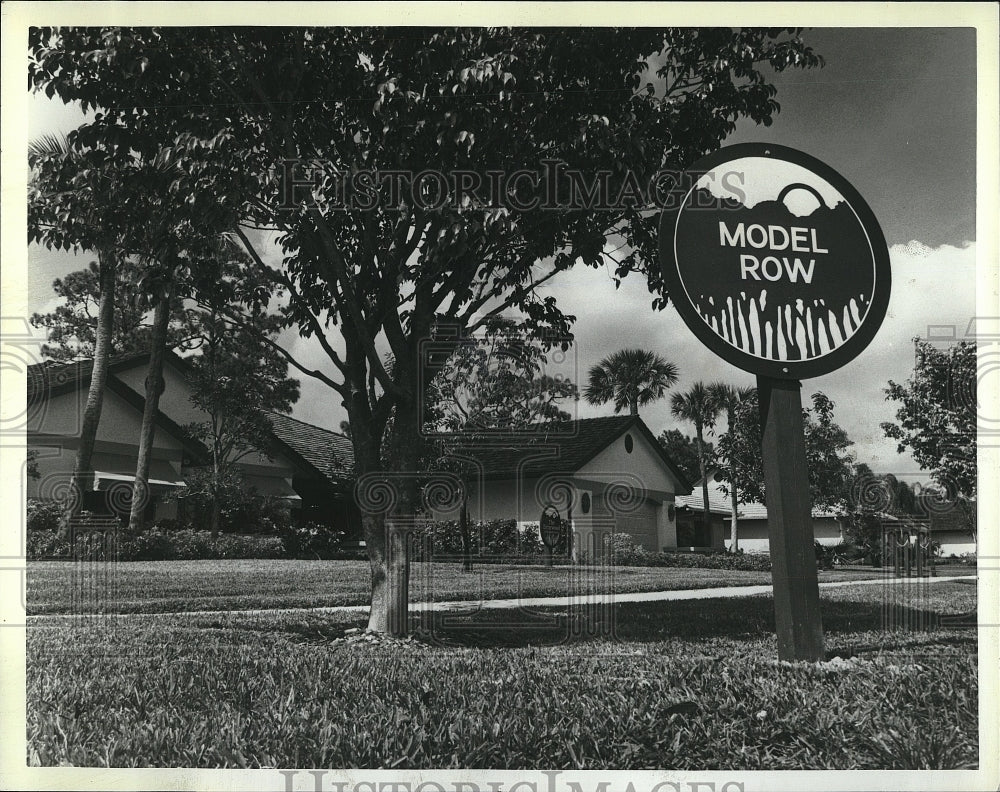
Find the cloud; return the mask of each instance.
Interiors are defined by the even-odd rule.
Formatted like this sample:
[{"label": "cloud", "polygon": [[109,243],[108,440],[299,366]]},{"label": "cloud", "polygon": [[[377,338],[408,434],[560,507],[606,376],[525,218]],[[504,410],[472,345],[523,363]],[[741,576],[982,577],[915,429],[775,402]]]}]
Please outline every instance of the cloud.
[{"label": "cloud", "polygon": [[[803,382],[803,402],[820,389],[836,403],[835,417],[855,442],[855,454],[877,471],[916,472],[919,468],[908,454],[897,455],[895,443],[885,438],[879,423],[894,419],[895,405],[885,401],[884,389],[889,379],[904,381],[911,375],[914,361],[912,338],[927,336],[928,328],[954,327],[957,337],[963,336],[976,308],[976,245],[972,241],[960,247],[945,245],[935,248],[916,241],[890,248],[893,284],[887,316],[871,345],[853,361],[830,375]],[[606,355],[625,347],[644,347],[656,352],[677,364],[681,376],[674,390],[684,390],[697,380],[708,381],[719,379],[738,385],[753,385],[755,377],[724,362],[701,345],[670,306],[663,312],[651,311],[651,297],[641,276],[628,276],[617,290],[607,271],[577,266],[543,293],[555,296],[563,312],[577,315],[575,352],[581,387],[588,368]],[[642,410],[642,417],[655,433],[674,426],[693,434],[692,426],[680,424],[671,416],[667,399]],[[608,414],[610,406],[593,406],[581,401],[577,408],[580,417]]]}]

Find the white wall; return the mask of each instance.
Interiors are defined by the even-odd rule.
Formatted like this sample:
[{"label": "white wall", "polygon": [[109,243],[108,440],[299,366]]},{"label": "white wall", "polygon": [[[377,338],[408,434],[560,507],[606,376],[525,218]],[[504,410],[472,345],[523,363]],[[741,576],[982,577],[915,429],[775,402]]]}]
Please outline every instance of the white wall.
[{"label": "white wall", "polygon": [[[574,475],[582,479],[593,478],[604,480],[626,473],[637,478],[646,489],[673,494],[677,491],[678,483],[665,467],[659,456],[653,449],[643,434],[633,428],[617,438],[589,462],[580,468]],[[626,433],[632,437],[633,449],[631,453],[626,450],[625,437]]]},{"label": "white wall", "polygon": [[[739,540],[739,548],[748,553],[769,553],[768,525],[766,520],[740,520],[738,524]],[[825,546],[833,546],[841,543],[843,539],[840,523],[834,518],[830,517],[813,518],[813,532],[815,541]],[[725,547],[729,547],[729,527],[728,522],[725,527]]]}]

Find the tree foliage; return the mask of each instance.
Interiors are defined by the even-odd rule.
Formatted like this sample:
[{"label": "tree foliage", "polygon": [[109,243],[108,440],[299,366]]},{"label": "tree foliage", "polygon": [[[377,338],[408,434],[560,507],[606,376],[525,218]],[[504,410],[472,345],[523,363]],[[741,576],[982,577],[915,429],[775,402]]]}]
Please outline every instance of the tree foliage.
[{"label": "tree foliage", "polygon": [[629,408],[632,415],[638,415],[639,406],[646,406],[662,398],[670,386],[676,383],[678,377],[677,366],[649,350],[637,349],[623,349],[610,355],[590,368],[584,395],[588,402],[595,404],[613,403],[615,414]]},{"label": "tree foliage", "polygon": [[[53,281],[53,291],[63,302],[46,314],[34,313],[30,319],[32,326],[45,329],[47,340],[41,350],[45,357],[59,361],[70,361],[94,358],[100,296],[99,271],[97,262],[91,262],[86,269],[73,272]],[[149,346],[149,322],[140,295],[126,274],[119,273],[117,285],[114,296],[113,321],[110,355],[114,357],[146,351]],[[173,301],[168,337],[168,346],[173,349],[184,348],[190,340],[192,329],[189,323],[190,317],[182,299],[178,297]]]},{"label": "tree foliage", "polygon": [[910,450],[918,464],[929,473],[950,499],[974,499],[977,491],[977,463],[976,450],[977,428],[977,348],[974,342],[961,342],[947,349],[939,349],[922,339],[915,339],[916,359],[912,377],[905,383],[898,384],[890,380],[885,392],[888,399],[899,403],[895,423],[885,422],[881,426],[887,437],[897,440],[899,453]]},{"label": "tree foliage", "polygon": [[[834,404],[823,392],[816,392],[811,396],[812,408],[802,408],[809,484],[813,508],[842,508],[850,494],[855,459],[848,449],[853,445],[845,430],[834,421]],[[758,396],[755,391],[736,408],[733,423],[718,442],[719,454],[725,458],[739,458],[743,463],[736,468],[736,485],[740,503],[765,502],[760,411]]]},{"label": "tree foliage", "polygon": [[[688,480],[693,482],[698,480],[700,473],[700,466],[696,439],[689,437],[677,429],[662,430],[658,438],[659,443],[671,459],[680,469]],[[713,444],[705,441],[704,448],[707,461],[709,466],[714,465],[715,451]]]},{"label": "tree foliage", "polygon": [[462,342],[434,378],[428,391],[425,415],[439,431],[455,432],[470,436],[481,430],[516,429],[539,423],[567,421],[572,417],[562,406],[567,400],[576,400],[576,385],[564,376],[547,373],[548,356],[541,341],[526,335],[511,318],[495,317],[487,324],[483,333]]}]

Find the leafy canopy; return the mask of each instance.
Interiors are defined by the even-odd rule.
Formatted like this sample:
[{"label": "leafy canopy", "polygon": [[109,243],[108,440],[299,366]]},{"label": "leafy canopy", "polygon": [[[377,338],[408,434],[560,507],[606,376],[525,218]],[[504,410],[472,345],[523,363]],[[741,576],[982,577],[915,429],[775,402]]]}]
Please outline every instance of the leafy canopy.
[{"label": "leafy canopy", "polygon": [[977,348],[974,342],[961,342],[946,349],[939,349],[927,341],[915,338],[916,360],[912,376],[906,383],[898,384],[890,380],[885,391],[888,399],[899,403],[895,422],[884,422],[881,426],[887,437],[897,440],[899,454],[909,449],[922,469],[928,470],[948,498],[974,499],[977,491]]}]

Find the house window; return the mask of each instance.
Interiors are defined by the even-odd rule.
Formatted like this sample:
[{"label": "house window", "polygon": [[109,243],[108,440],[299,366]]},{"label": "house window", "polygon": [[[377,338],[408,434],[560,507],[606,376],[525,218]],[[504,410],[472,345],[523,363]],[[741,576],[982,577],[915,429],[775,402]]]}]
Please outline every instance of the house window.
[{"label": "house window", "polygon": [[676,513],[675,506],[671,503],[668,507],[667,517],[670,522],[674,522],[676,517]]},{"label": "house window", "polygon": [[631,454],[634,447],[634,443],[631,434],[626,434],[624,441],[625,449],[627,453]]},{"label": "house window", "polygon": [[590,512],[591,504],[591,497],[589,493],[584,492],[581,497],[581,510],[584,515]]}]

